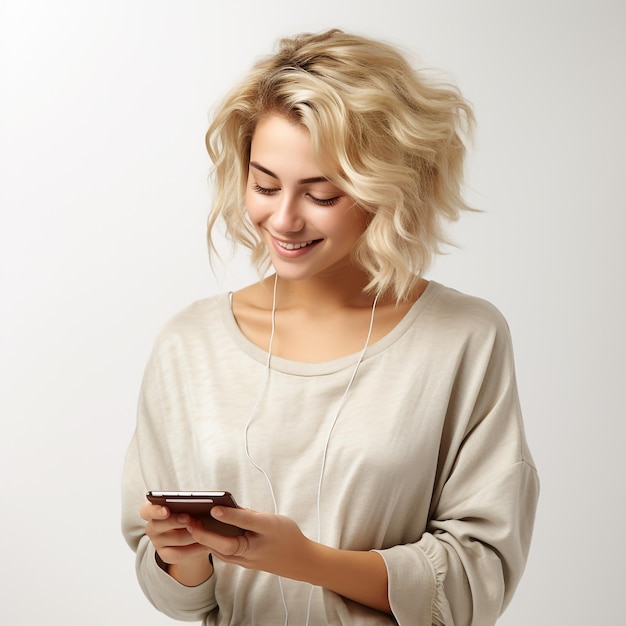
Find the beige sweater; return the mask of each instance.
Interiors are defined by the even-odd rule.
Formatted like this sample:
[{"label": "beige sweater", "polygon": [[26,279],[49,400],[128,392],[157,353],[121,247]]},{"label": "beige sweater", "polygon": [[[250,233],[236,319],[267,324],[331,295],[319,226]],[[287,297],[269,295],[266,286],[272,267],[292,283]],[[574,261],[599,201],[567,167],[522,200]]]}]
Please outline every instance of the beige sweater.
[{"label": "beige sweater", "polygon": [[[321,499],[321,542],[338,548],[380,551],[388,568],[390,601],[395,619],[316,587],[313,594],[310,624],[484,625],[493,625],[510,600],[526,563],[538,494],[538,478],[525,439],[518,400],[510,338],[505,320],[491,305],[433,282],[393,332],[369,347],[329,441]],[[246,458],[242,436],[263,376],[266,353],[248,341],[238,329],[225,294],[195,303],[169,322],[157,340],[142,386],[136,431],[129,449],[123,479],[123,532],[137,556],[137,573],[145,594],[158,609],[177,619],[215,624],[285,624],[285,615],[277,577],[215,561],[215,573],[206,583],[194,588],[183,587],[160,568],[138,512],[148,490],[230,490],[241,505],[260,511],[274,510],[266,478]],[[272,480],[279,512],[294,519],[309,538],[317,539],[317,488],[329,425],[358,358],[354,355],[317,365],[273,358],[268,386],[249,428],[250,454]],[[291,625],[305,624],[310,585],[286,580],[283,587]]]}]

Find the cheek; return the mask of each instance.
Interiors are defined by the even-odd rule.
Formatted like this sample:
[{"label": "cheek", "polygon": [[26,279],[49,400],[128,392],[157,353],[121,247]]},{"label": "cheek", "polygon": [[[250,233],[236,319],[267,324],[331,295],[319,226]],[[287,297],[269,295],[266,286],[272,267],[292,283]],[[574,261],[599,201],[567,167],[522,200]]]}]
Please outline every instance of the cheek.
[{"label": "cheek", "polygon": [[339,227],[345,236],[354,239],[358,238],[365,230],[367,225],[367,216],[360,208],[350,207],[346,211]]}]

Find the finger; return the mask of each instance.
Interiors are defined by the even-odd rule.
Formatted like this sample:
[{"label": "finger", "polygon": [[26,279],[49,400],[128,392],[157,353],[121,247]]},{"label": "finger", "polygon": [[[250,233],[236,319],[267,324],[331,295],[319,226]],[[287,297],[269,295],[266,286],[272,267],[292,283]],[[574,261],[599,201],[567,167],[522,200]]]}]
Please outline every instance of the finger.
[{"label": "finger", "polygon": [[187,528],[190,521],[189,515],[181,515],[177,516],[171,516],[164,520],[151,520],[146,523],[146,533],[152,542],[161,546],[166,545],[187,545],[195,542]]},{"label": "finger", "polygon": [[140,508],[140,515],[145,521],[156,520],[161,520],[169,518],[170,513],[168,508],[164,506],[151,504],[152,503],[144,503]]},{"label": "finger", "polygon": [[208,556],[208,551],[206,547],[196,543],[194,543],[187,546],[164,546],[157,549],[158,554],[164,562],[169,564],[180,563],[192,558],[203,555]]},{"label": "finger", "polygon": [[241,536],[237,536],[238,544],[237,548],[235,552],[232,556],[240,557],[244,557],[248,553],[250,546],[250,541],[248,536],[245,534]]},{"label": "finger", "polygon": [[263,533],[266,528],[265,515],[249,509],[217,506],[211,509],[211,515],[216,519],[222,522],[247,530],[259,533]]},{"label": "finger", "polygon": [[203,523],[199,520],[192,518],[186,528],[187,531],[194,541],[205,546],[210,550],[226,555],[231,555],[243,549],[244,545],[240,544],[240,536],[228,536],[206,529]]},{"label": "finger", "polygon": [[253,553],[253,548],[251,540],[247,534],[235,537],[228,550],[222,551],[212,548],[211,552],[214,556],[227,563],[237,564],[248,568],[254,560]]},{"label": "finger", "polygon": [[162,546],[188,546],[197,543],[186,528],[175,528],[173,529],[165,527],[158,522],[149,522],[146,527],[146,533],[155,545]]}]

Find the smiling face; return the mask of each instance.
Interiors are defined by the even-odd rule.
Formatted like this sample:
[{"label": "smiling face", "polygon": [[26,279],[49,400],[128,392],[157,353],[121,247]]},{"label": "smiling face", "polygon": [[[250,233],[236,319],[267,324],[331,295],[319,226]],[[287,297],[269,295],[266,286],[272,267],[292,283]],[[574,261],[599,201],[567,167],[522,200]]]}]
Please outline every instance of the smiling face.
[{"label": "smiling face", "polygon": [[355,270],[349,256],[366,225],[365,214],[353,201],[326,178],[313,155],[309,133],[303,126],[291,122],[279,115],[269,115],[259,120],[251,144],[250,162],[246,193],[246,206],[250,219],[267,246],[272,263],[280,277],[289,280],[302,280],[312,276]]}]

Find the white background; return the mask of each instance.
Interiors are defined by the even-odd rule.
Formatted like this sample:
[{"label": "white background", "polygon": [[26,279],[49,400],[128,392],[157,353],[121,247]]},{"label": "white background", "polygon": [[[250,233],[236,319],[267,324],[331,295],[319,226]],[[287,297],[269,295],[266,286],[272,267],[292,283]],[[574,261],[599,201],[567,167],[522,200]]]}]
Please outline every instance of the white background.
[{"label": "white background", "polygon": [[134,577],[133,556],[119,533],[119,480],[126,447],[132,432],[138,388],[151,343],[165,319],[193,300],[254,280],[243,255],[213,277],[208,264],[203,231],[210,197],[206,180],[209,166],[203,143],[210,108],[259,55],[270,52],[276,37],[335,26],[392,41],[415,54],[424,64],[445,70],[475,106],[479,132],[468,165],[468,197],[486,213],[466,217],[452,231],[461,246],[436,265],[430,277],[493,301],[510,321],[528,437],[542,478],[542,492],[531,558],[517,595],[499,623],[505,626],[623,624],[624,506],[624,305],[625,158],[625,4],[603,0],[452,1],[386,0],[371,6],[361,1],[165,1],[4,0],[1,18],[1,169],[0,401],[1,551],[0,621],[15,626],[52,622],[68,625],[171,624],[144,600]]}]

